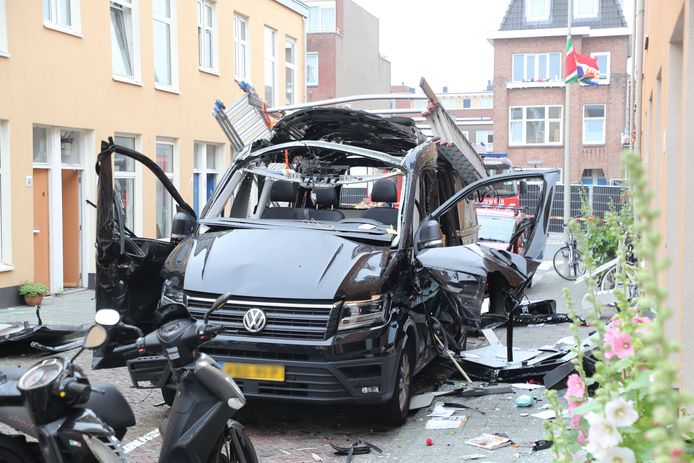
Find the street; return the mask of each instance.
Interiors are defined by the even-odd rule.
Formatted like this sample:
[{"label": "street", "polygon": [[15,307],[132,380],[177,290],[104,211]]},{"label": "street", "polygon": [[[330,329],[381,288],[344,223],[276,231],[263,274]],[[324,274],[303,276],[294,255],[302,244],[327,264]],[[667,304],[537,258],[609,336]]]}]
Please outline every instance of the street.
[{"label": "street", "polygon": [[[531,454],[531,442],[544,438],[544,420],[524,415],[514,405],[515,394],[503,394],[457,400],[486,413],[469,410],[468,420],[463,429],[447,430],[425,430],[424,425],[431,407],[411,413],[405,425],[396,429],[377,424],[369,407],[339,406],[322,406],[270,401],[250,401],[236,418],[247,428],[261,462],[312,462],[314,453],[325,461],[344,461],[346,457],[334,455],[330,443],[346,446],[361,438],[381,448],[383,452],[357,456],[354,461],[396,461],[403,462],[426,461],[459,461],[463,455],[480,454],[487,456],[485,461],[519,461],[550,462],[552,455],[549,450]],[[92,381],[107,381],[115,385],[125,395],[136,415],[137,425],[129,429],[123,441],[133,462],[156,462],[159,444],[158,427],[168,410],[158,390],[140,390],[132,388],[126,368],[94,371],[90,369],[91,354],[85,353],[77,360]],[[566,312],[562,291],[568,287],[573,293],[578,309],[585,290],[585,285],[575,285],[558,277],[551,266],[551,258],[560,245],[560,236],[554,235],[547,247],[544,261],[527,296],[534,300],[553,298],[557,300],[558,312]],[[46,299],[41,312],[44,323],[87,323],[94,313],[94,293],[88,289]],[[571,334],[568,324],[516,328],[515,345],[521,347],[535,347]],[[415,378],[415,394],[429,390],[449,378],[457,381],[461,379],[446,361],[434,361]],[[483,432],[506,434],[518,445],[489,451],[465,445],[466,440]],[[34,311],[28,307],[0,310],[0,321],[35,320]],[[40,357],[30,353],[0,358],[0,366],[5,365],[28,367]],[[542,392],[535,391],[536,404],[522,412],[536,413],[544,403]],[[505,329],[498,329],[497,334],[503,343]],[[427,437],[433,440],[432,447],[425,444]]]}]

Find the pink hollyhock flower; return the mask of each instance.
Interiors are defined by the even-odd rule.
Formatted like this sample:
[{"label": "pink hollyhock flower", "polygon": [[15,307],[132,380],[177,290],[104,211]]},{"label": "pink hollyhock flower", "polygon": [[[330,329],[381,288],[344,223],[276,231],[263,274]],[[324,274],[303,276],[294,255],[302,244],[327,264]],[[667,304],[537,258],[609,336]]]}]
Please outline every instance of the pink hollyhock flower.
[{"label": "pink hollyhock flower", "polygon": [[579,430],[577,441],[580,445],[584,445],[585,444],[587,439],[587,435],[583,430]]},{"label": "pink hollyhock flower", "polygon": [[644,334],[648,333],[649,329],[650,318],[648,317],[635,316],[632,318],[632,322],[636,324],[641,326],[636,329],[635,332],[639,334]]},{"label": "pink hollyhock flower", "polygon": [[606,353],[606,357],[609,353],[610,358],[615,356],[621,359],[628,356],[633,355],[634,349],[632,339],[630,335],[625,333],[620,333],[616,335],[611,344],[611,350]]},{"label": "pink hollyhock flower", "polygon": [[570,420],[570,424],[574,429],[578,429],[580,424],[581,415],[572,415]]},{"label": "pink hollyhock flower", "polygon": [[567,395],[571,397],[582,399],[584,397],[585,393],[586,386],[578,374],[574,373],[568,377],[567,384],[568,388],[567,391]]}]

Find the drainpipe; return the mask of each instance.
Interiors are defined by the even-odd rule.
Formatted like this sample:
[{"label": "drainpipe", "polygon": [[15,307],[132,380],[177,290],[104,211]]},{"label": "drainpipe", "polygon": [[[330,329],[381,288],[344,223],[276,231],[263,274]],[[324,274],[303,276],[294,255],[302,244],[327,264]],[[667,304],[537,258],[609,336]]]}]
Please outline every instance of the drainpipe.
[{"label": "drainpipe", "polygon": [[644,39],[644,0],[635,0],[635,9],[636,17],[634,42],[635,60],[634,88],[635,96],[635,111],[634,121],[635,137],[634,150],[641,155],[642,125],[641,114],[642,116],[642,89],[643,67]]},{"label": "drainpipe", "polygon": [[[571,202],[570,159],[571,154],[570,143],[570,112],[569,108],[570,102],[570,83],[565,83],[565,96],[564,119],[564,193],[563,202],[564,216],[565,232],[568,244],[568,228],[566,228],[570,220],[571,216],[570,206]],[[567,25],[567,44],[571,39],[572,7],[572,0],[568,0]]]}]

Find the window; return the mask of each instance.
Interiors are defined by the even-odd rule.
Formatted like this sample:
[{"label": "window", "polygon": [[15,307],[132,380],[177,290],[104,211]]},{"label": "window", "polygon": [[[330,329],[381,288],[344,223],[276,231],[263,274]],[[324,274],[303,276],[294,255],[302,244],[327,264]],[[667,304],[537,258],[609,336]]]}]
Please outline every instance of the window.
[{"label": "window", "polygon": [[599,0],[574,0],[573,4],[574,8],[573,14],[575,19],[594,18],[598,17]]},{"label": "window", "polygon": [[153,48],[155,83],[173,89],[177,89],[177,58],[175,8],[175,0],[153,0],[152,6],[153,30]]},{"label": "window", "polygon": [[[135,227],[136,175],[135,160],[116,153],[114,157],[114,184],[116,193],[120,197],[123,208],[125,212],[125,224],[129,229],[134,231]],[[135,150],[136,148],[136,140],[135,136],[115,135],[115,143],[122,146]]]},{"label": "window", "polygon": [[276,41],[277,32],[273,29],[265,26],[264,31],[264,45],[265,49],[264,72],[264,81],[265,87],[264,98],[267,105],[269,107],[275,106],[276,102],[277,80],[277,39]]},{"label": "window", "polygon": [[296,63],[296,40],[287,36],[285,39],[285,84],[286,88],[285,95],[285,104],[295,104],[295,91],[296,93],[295,85]]},{"label": "window", "polygon": [[137,15],[137,0],[111,0],[110,4],[112,52],[112,71],[115,78],[130,81],[140,81],[139,50],[139,23]]},{"label": "window", "polygon": [[43,0],[43,20],[45,26],[66,32],[79,34],[80,30],[80,4],[79,0]]},{"label": "window", "polygon": [[479,101],[480,108],[492,108],[493,106],[493,101],[492,97],[488,97],[484,96],[486,97],[481,97]]},{"label": "window", "polygon": [[456,109],[456,103],[454,99],[452,98],[444,98],[446,99],[441,99],[441,102],[444,108],[449,110]]},{"label": "window", "polygon": [[527,107],[512,107],[509,109],[510,113],[510,131],[509,135],[510,145],[525,145],[560,144],[562,140],[562,106],[529,106]]},{"label": "window", "polygon": [[326,32],[336,32],[336,13],[335,2],[329,2],[322,2],[319,4],[312,4],[309,9],[309,16],[307,28],[307,33]]},{"label": "window", "polygon": [[463,101],[463,108],[471,108],[471,99],[469,98],[464,98]]},{"label": "window", "polygon": [[583,144],[605,144],[605,116],[606,106],[601,104],[596,105],[584,105],[583,130]]},{"label": "window", "polygon": [[217,67],[216,50],[216,32],[215,9],[215,4],[207,0],[198,0],[197,4],[198,8],[198,38],[199,60],[199,66],[204,70],[209,70],[215,72]]},{"label": "window", "polygon": [[250,60],[249,37],[249,28],[247,19],[237,15],[234,15],[234,52],[235,74],[235,78],[240,81],[245,81],[249,82],[251,80],[250,73]]},{"label": "window", "polygon": [[81,146],[82,137],[80,131],[60,130],[60,137],[61,165],[74,166],[81,166]]},{"label": "window", "polygon": [[0,56],[8,56],[7,28],[6,11],[5,0],[0,0]]},{"label": "window", "polygon": [[476,143],[483,145],[488,153],[493,151],[493,131],[476,131]]},{"label": "window", "polygon": [[[173,201],[171,196],[162,183],[157,180],[156,195],[156,238],[168,238],[171,234],[171,228],[173,217]],[[159,166],[173,183],[175,174],[175,156],[174,143],[171,141],[166,141],[158,140],[156,144],[156,162]]]},{"label": "window", "polygon": [[561,53],[533,53],[531,54],[514,54],[512,59],[513,69],[512,73],[514,82],[533,82],[556,81],[562,79],[561,72]]},{"label": "window", "polygon": [[211,196],[216,186],[219,170],[223,167],[222,162],[223,147],[216,144],[197,142],[194,145],[193,193],[194,197],[193,205],[196,215],[199,215],[207,201]]},{"label": "window", "polygon": [[598,81],[599,84],[608,84],[610,76],[610,52],[596,52],[589,55],[597,59],[598,68],[600,72],[600,77]]},{"label": "window", "polygon": [[45,165],[48,163],[47,146],[47,128],[43,127],[39,127],[33,126],[33,161],[34,165],[39,164]]},{"label": "window", "polygon": [[318,62],[318,53],[306,53],[305,59],[306,63],[306,86],[315,86],[319,85]]},{"label": "window", "polygon": [[550,0],[525,0],[525,14],[526,20],[530,22],[535,21],[544,21],[549,20],[550,14]]}]

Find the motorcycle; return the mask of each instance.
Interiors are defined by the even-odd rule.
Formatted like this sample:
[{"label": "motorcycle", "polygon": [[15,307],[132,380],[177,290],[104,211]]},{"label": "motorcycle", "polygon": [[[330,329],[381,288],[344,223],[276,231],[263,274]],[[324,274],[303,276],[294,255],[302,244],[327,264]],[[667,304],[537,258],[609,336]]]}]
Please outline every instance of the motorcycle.
[{"label": "motorcycle", "polygon": [[[135,424],[132,410],[120,393],[109,385],[91,385],[81,369],[73,362],[84,349],[95,349],[106,344],[109,336],[105,326],[137,330],[139,335],[134,343],[116,347],[113,351],[128,357],[155,351],[162,352],[168,359],[177,387],[174,402],[165,424],[159,462],[258,463],[255,451],[241,424],[231,418],[245,403],[245,397],[232,379],[225,376],[213,359],[197,351],[200,345],[215,337],[223,328],[207,324],[210,314],[224,305],[229,296],[225,295],[215,301],[202,322],[193,319],[184,305],[171,304],[160,307],[155,314],[159,328],[145,336],[136,328],[121,323],[119,314],[115,310],[103,309],[96,313],[96,323],[86,333],[83,346],[72,358],[51,357],[32,366],[15,381],[11,379],[0,385],[0,420],[23,433],[38,438],[38,443],[27,442],[24,436],[11,436],[0,434],[0,461],[11,463],[38,461],[61,463],[95,461],[102,463],[130,462],[120,440],[128,426]],[[24,405],[25,415],[16,412],[19,403]],[[16,377],[16,370],[9,375]]]}]

